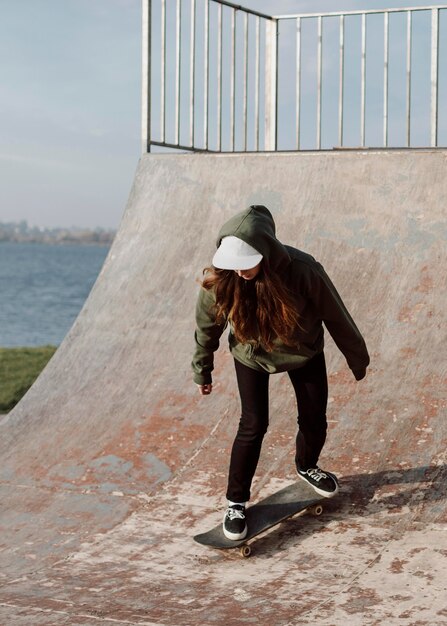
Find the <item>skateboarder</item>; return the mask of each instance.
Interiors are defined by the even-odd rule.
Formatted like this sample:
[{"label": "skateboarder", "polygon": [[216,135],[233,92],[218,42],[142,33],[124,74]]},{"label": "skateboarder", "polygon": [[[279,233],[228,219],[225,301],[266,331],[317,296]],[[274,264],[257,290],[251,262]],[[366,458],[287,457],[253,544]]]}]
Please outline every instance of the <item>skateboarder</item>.
[{"label": "skateboarder", "polygon": [[247,532],[245,509],[260,454],[263,439],[268,427],[268,386],[270,373],[287,372],[295,392],[298,409],[298,427],[295,462],[298,476],[309,484],[320,495],[332,497],[339,491],[335,474],[318,468],[318,460],[326,439],[327,424],[326,413],[328,390],[324,352],[323,323],[344,355],[356,381],[365,378],[369,355],[363,338],[323,267],[310,255],[280,242],[276,237],[274,219],[265,206],[251,206],[226,222],[220,230],[212,266],[205,269],[196,309],[195,350],[192,363],[194,380],[203,396],[212,393],[212,375],[214,356],[224,329],[229,325],[229,345],[234,361],[241,404],[241,418],[231,453],[226,497],[228,501],[223,523],[224,536],[234,540],[243,539]]}]

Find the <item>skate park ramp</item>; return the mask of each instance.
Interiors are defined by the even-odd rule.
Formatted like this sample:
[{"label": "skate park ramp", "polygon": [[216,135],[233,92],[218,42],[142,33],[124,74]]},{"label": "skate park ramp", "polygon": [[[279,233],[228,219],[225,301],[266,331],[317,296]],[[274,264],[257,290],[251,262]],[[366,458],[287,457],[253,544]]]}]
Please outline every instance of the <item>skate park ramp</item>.
[{"label": "skate park ramp", "polygon": [[[8,415],[0,416],[1,541],[0,548],[0,624],[27,626],[126,624],[168,626],[253,624],[281,626],[292,625],[447,624],[446,422],[446,150],[395,151],[207,155],[203,154],[143,155],[117,237],[86,304],[55,356],[20,404]],[[279,239],[312,254],[323,263],[364,335],[372,357],[367,379],[357,383],[328,335],[326,345],[329,381],[329,434],[320,465],[339,474],[342,492],[326,502],[323,516],[290,519],[254,542],[250,559],[197,545],[191,537],[221,521],[229,451],[238,421],[239,405],[231,360],[223,340],[216,361],[213,394],[200,398],[190,376],[195,301],[202,268],[210,263],[219,226],[234,213],[253,203],[267,205],[275,217]],[[293,463],[296,415],[292,390],[286,374],[271,377],[271,419],[253,489],[253,503],[295,480]]]}]

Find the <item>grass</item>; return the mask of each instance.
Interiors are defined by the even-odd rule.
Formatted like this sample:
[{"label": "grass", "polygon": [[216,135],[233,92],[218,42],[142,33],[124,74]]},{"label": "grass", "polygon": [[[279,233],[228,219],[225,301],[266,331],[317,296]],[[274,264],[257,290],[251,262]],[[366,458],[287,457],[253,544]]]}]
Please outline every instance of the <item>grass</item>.
[{"label": "grass", "polygon": [[44,347],[22,348],[0,348],[0,413],[7,413],[15,406],[28,390],[51,358],[56,350],[56,346],[42,346]]}]

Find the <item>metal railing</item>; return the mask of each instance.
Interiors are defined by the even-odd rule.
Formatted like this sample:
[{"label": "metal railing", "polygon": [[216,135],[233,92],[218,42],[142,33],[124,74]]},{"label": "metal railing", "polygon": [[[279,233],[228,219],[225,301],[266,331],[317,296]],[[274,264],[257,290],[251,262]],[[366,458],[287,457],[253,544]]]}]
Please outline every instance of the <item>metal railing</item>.
[{"label": "metal railing", "polygon": [[377,10],[270,16],[223,0],[143,0],[143,119],[142,130],[143,152],[162,149],[225,152],[267,151],[369,147],[438,147],[447,144],[447,5]]}]

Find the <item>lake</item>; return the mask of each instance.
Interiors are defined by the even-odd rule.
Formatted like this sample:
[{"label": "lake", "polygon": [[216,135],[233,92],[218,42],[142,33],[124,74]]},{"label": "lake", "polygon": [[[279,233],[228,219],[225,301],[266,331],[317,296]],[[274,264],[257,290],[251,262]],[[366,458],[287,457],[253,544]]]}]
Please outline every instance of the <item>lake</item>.
[{"label": "lake", "polygon": [[2,242],[0,246],[0,347],[37,346],[49,344],[59,345],[72,325],[83,305],[99,273],[109,250],[108,246],[74,244],[70,245],[58,245]]}]

